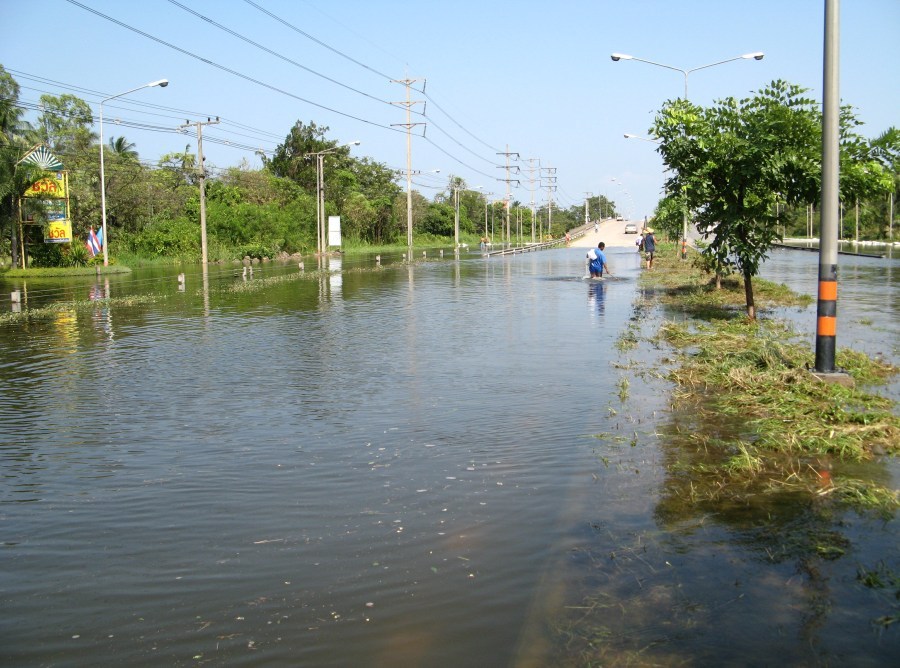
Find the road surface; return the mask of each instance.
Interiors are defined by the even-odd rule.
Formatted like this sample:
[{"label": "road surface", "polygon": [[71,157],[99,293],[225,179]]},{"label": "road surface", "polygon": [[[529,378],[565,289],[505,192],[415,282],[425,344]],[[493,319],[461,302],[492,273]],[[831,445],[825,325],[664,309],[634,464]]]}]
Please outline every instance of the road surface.
[{"label": "road surface", "polygon": [[570,242],[569,247],[596,247],[599,242],[604,241],[607,248],[625,247],[634,248],[639,234],[625,234],[624,229],[626,224],[630,222],[635,224],[640,231],[643,224],[642,221],[625,221],[608,220],[599,224],[599,232],[595,233],[592,225],[584,235]]}]

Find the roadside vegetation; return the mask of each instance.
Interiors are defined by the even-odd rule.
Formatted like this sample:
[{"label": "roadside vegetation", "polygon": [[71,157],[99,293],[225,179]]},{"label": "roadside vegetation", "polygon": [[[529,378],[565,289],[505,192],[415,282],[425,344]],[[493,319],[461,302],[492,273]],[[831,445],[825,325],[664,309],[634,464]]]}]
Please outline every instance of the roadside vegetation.
[{"label": "roadside vegetation", "polygon": [[[841,473],[856,462],[900,454],[900,420],[892,401],[872,391],[898,372],[896,367],[853,350],[839,348],[835,364],[854,380],[853,387],[820,381],[809,371],[814,365],[814,351],[782,322],[766,316],[751,321],[742,310],[744,291],[739,279],[727,278],[717,290],[714,277],[691,262],[678,259],[673,246],[663,244],[653,271],[642,274],[641,282],[662,305],[690,316],[687,320],[665,321],[656,335],[659,342],[673,347],[679,354],[667,377],[675,383],[674,410],[697,424],[689,439],[681,439],[680,454],[670,465],[688,485],[681,488],[687,502],[700,504],[748,494],[802,492],[835,500],[860,511],[871,510],[890,516],[900,507],[899,491]],[[795,294],[783,286],[757,280],[758,302],[765,308],[810,303],[812,298]]]},{"label": "roadside vegetation", "polygon": [[[252,168],[247,160],[228,166],[205,165],[208,253],[211,263],[316,252],[316,159],[310,155],[324,151],[325,215],[340,215],[344,250],[407,247],[407,200],[403,173],[371,158],[351,155],[351,148],[329,137],[329,127],[299,120],[285,132],[285,140],[262,158],[263,168]],[[99,229],[101,221],[98,138],[94,131],[95,114],[88,102],[74,95],[42,95],[36,121],[25,121],[25,107],[19,104],[20,86],[0,64],[0,266],[33,267],[82,267],[96,265],[84,245],[90,228]],[[193,144],[150,160],[142,159],[136,145],[123,136],[111,136],[104,148],[108,246],[111,263],[135,267],[147,264],[199,262],[201,253],[199,184],[200,172]],[[513,199],[508,208],[500,196],[493,200],[457,176],[420,175],[429,198],[418,189],[412,192],[413,239],[415,247],[452,246],[455,238],[456,197],[458,192],[460,241],[476,247],[485,235],[500,243],[508,215],[515,230],[519,219],[530,240],[532,209]],[[73,243],[43,243],[47,216],[38,200],[23,203],[34,224],[20,225],[19,198],[44,172],[21,159],[40,145],[50,150],[68,171]],[[553,205],[551,235],[556,239],[583,222],[583,202],[564,208]],[[615,204],[600,195],[588,201],[596,217],[616,215]],[[548,234],[548,210],[545,204],[535,211],[535,226]]]}]

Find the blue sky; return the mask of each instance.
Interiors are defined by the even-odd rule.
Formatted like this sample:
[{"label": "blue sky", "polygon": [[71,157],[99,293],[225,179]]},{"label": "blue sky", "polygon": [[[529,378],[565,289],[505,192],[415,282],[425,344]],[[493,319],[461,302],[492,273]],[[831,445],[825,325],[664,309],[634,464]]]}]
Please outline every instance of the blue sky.
[{"label": "blue sky", "polygon": [[[405,100],[405,87],[389,79],[425,79],[429,102],[425,108],[426,138],[413,137],[412,166],[423,194],[431,198],[453,173],[499,198],[506,192],[502,152],[508,150],[557,170],[555,201],[567,206],[580,203],[586,192],[605,194],[637,218],[651,214],[663,186],[663,166],[651,143],[623,138],[624,133],[645,135],[660,104],[683,94],[683,74],[636,61],[614,63],[608,55],[616,51],[686,70],[759,50],[764,60],[738,60],[690,74],[689,99],[701,105],[726,96],[742,97],[778,78],[807,87],[814,98],[821,99],[824,0],[669,0],[471,2],[403,2],[396,0],[252,0],[275,18],[244,0],[80,0],[76,2],[149,35],[140,35],[67,0],[0,0],[5,26],[0,61],[22,84],[22,101],[36,103],[42,93],[79,95],[96,109],[99,100],[160,78],[170,79],[169,87],[148,89],[104,104],[104,135],[126,135],[146,161],[197,144],[192,137],[175,132],[181,123],[219,116],[226,122],[204,130],[206,163],[219,168],[260,161],[249,147],[272,151],[296,120],[328,126],[330,139],[362,142],[353,152],[397,168],[406,168],[406,140],[403,107],[387,103]],[[861,133],[871,138],[900,123],[900,38],[900,1],[856,0],[841,6],[841,95],[864,122]],[[268,53],[184,10],[180,4],[277,53]],[[526,204],[532,199],[527,171],[512,195]],[[152,131],[116,125],[116,119],[155,127]],[[544,189],[534,195],[539,204],[547,200]]]}]

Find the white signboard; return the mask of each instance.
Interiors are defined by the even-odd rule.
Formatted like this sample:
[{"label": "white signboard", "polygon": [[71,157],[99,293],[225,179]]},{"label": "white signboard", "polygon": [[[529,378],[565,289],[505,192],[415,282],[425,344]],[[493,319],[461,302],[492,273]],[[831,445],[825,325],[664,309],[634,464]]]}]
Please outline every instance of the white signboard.
[{"label": "white signboard", "polygon": [[341,245],[341,225],[340,216],[328,216],[328,245],[340,247]]}]

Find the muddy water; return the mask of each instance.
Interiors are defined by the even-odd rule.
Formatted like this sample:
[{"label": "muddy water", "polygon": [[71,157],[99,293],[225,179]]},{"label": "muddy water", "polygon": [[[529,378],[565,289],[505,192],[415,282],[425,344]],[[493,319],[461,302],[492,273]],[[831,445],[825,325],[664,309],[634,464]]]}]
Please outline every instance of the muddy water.
[{"label": "muddy water", "polygon": [[[189,271],[183,293],[170,272],[140,272],[97,285],[72,282],[26,286],[31,304],[93,296],[144,297],[129,303],[59,311],[51,320],[0,325],[0,450],[4,479],[0,492],[0,661],[9,665],[163,665],[456,666],[617,664],[884,662],[899,650],[895,628],[876,633],[870,620],[892,610],[889,598],[856,582],[856,567],[883,560],[897,572],[897,522],[854,516],[821,518],[806,500],[782,498],[763,507],[730,499],[720,507],[690,503],[690,484],[675,466],[691,433],[706,427],[670,410],[660,353],[644,340],[634,352],[615,347],[623,331],[651,335],[660,315],[636,305],[637,253],[609,254],[617,281],[583,282],[583,252],[564,249],[508,258],[449,257],[409,266],[387,256],[377,270],[371,257],[331,264],[332,274],[296,278],[296,267],[259,266],[245,283],[238,269],[213,268],[205,279]],[[820,546],[843,546],[842,556],[821,556]]]}]

